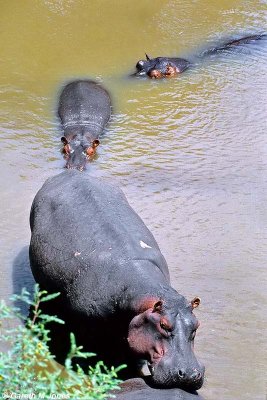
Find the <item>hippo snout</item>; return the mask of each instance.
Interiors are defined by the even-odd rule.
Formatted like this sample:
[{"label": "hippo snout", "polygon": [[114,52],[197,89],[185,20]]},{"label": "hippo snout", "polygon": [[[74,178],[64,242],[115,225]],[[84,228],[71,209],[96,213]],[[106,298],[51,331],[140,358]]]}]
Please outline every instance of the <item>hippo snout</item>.
[{"label": "hippo snout", "polygon": [[204,376],[204,371],[194,368],[196,369],[191,370],[181,369],[178,370],[178,379],[181,385],[187,387],[188,387],[192,390],[196,390],[200,389],[203,384]]},{"label": "hippo snout", "polygon": [[195,391],[201,388],[203,384],[204,380],[204,376],[205,370],[204,366],[200,365],[196,368],[191,367],[185,368],[180,367],[179,369],[175,368],[166,369],[166,365],[162,365],[160,363],[151,369],[150,367],[151,376],[147,378],[153,386],[158,387],[170,387],[168,388],[178,387],[188,391]]},{"label": "hippo snout", "polygon": [[86,165],[87,163],[88,157],[84,150],[82,146],[78,146],[75,148],[73,148],[73,151],[65,156],[66,162],[66,168],[69,169],[75,169],[81,172],[86,169]]}]

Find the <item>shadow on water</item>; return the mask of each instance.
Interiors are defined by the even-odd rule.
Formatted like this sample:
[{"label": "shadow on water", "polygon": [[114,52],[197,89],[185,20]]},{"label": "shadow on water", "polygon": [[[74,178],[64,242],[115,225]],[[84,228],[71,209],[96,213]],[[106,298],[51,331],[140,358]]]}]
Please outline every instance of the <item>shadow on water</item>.
[{"label": "shadow on water", "polygon": [[[13,264],[12,278],[13,288],[13,294],[20,294],[23,288],[26,288],[29,293],[33,294],[35,282],[33,276],[31,272],[29,257],[29,246],[24,246],[21,250],[16,257]],[[29,308],[27,304],[19,300],[18,300],[13,304],[20,309],[23,316],[27,317],[29,312]]]}]

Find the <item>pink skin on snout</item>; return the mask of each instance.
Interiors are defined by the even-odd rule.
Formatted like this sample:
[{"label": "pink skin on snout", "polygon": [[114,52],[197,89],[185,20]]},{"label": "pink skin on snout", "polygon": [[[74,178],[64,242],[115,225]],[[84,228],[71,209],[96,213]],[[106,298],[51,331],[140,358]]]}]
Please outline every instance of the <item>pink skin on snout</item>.
[{"label": "pink skin on snout", "polygon": [[[157,310],[154,305],[154,308],[150,308],[134,317],[131,322],[129,326],[128,340],[129,346],[133,353],[141,358],[147,359],[150,363],[154,364],[159,362],[166,353],[166,348],[164,343],[164,339],[168,338],[168,334],[165,329],[162,328],[162,326],[166,327],[168,324],[167,320]],[[159,304],[159,302],[155,304]]]},{"label": "pink skin on snout", "polygon": [[[136,358],[147,360],[153,367],[159,364],[163,357],[167,354],[170,340],[173,335],[175,320],[171,321],[163,306],[163,301],[155,298],[148,298],[139,304],[138,313],[132,320],[129,325],[128,338],[127,338],[129,346]],[[188,311],[189,313],[200,304],[200,300],[197,296],[188,305]],[[189,338],[192,350],[193,352],[193,347],[195,332],[199,325],[199,323],[195,318],[195,325],[192,329],[191,337]]]}]

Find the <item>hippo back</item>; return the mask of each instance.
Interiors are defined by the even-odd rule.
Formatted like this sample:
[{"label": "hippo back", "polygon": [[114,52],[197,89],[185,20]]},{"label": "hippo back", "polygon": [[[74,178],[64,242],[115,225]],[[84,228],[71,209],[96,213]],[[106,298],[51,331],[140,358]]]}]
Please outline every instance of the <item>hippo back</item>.
[{"label": "hippo back", "polygon": [[60,95],[58,113],[62,123],[65,134],[81,127],[90,132],[96,137],[101,134],[111,115],[111,101],[108,92],[99,84],[90,80],[80,80],[69,83],[65,87]]},{"label": "hippo back", "polygon": [[[146,369],[152,385],[158,387],[176,387],[197,390],[202,386],[205,368],[197,360],[193,351],[193,342],[199,324],[192,310],[199,305],[201,299],[195,298],[190,302],[170,286],[168,268],[165,260],[152,234],[140,218],[130,206],[121,190],[103,180],[83,174],[75,170],[68,171],[47,180],[36,196],[33,202],[30,219],[32,234],[30,248],[30,258],[32,270],[36,280],[46,291],[61,291],[57,307],[58,315],[66,321],[71,331],[78,335],[77,340],[89,350],[94,352],[109,365],[118,365],[126,362],[128,366],[127,377],[139,375]],[[151,398],[151,388],[147,393]],[[184,400],[188,397],[179,397]]]},{"label": "hippo back", "polygon": [[[60,290],[72,304],[70,308],[91,314],[96,302],[99,310],[109,307],[111,298],[118,298],[125,287],[131,286],[135,278],[137,287],[150,276],[154,275],[166,283],[170,280],[166,262],[152,234],[140,218],[129,205],[124,195],[120,189],[101,180],[81,173],[74,170],[69,170],[47,180],[36,196],[33,202],[30,219],[32,233],[30,249],[30,255],[32,270],[36,281],[48,290]],[[148,269],[141,272],[139,263],[148,261]],[[107,301],[102,293],[110,293]],[[135,268],[137,273],[132,273]],[[148,275],[142,277],[142,273]]]}]

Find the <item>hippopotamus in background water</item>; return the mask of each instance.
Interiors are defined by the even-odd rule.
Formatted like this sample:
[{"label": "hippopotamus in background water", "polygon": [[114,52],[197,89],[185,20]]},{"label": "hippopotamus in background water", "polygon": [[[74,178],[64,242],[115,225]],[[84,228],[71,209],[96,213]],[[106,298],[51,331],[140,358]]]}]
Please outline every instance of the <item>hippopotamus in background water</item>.
[{"label": "hippopotamus in background water", "polygon": [[170,286],[168,267],[153,236],[140,218],[129,205],[122,191],[118,188],[103,181],[72,170],[64,172],[47,180],[33,201],[30,218],[31,231],[30,258],[33,275],[41,287],[51,292],[59,291],[63,294],[58,299],[57,307],[51,306],[67,323],[75,334],[78,342],[83,344],[86,350],[94,351],[108,365],[128,364],[126,377],[140,376],[144,370],[150,385],[164,388],[177,387],[192,391],[202,387],[204,376],[204,368],[196,359],[193,349],[194,340],[199,323],[193,312],[200,302],[200,298],[195,298],[190,302]]},{"label": "hippopotamus in background water", "polygon": [[130,379],[121,384],[121,391],[114,392],[117,400],[205,400],[201,396],[196,393],[189,393],[177,388],[163,389],[155,389],[150,387],[140,378],[133,378],[135,379]]},{"label": "hippopotamus in background water", "polygon": [[102,86],[95,82],[90,80],[77,80],[66,85],[60,95],[58,113],[62,123],[64,134],[61,140],[64,146],[63,149],[64,156],[67,160],[66,164],[66,168],[75,168],[81,171],[85,168],[87,160],[93,156],[99,143],[99,137],[110,118],[111,112],[111,102],[109,94]]},{"label": "hippopotamus in background water", "polygon": [[180,58],[163,57],[151,58],[146,54],[146,60],[141,60],[137,62],[136,66],[137,72],[133,75],[138,76],[147,76],[151,78],[159,79],[165,77],[170,77],[178,75],[184,71],[190,66],[190,62],[188,60]]},{"label": "hippopotamus in background water", "polygon": [[[136,66],[137,72],[133,75],[138,77],[147,76],[154,79],[158,79],[172,77],[178,75],[194,64],[194,63],[182,58],[162,57],[150,58],[146,53],[146,60],[141,60],[137,62]],[[263,34],[259,34],[257,35],[252,35],[230,41],[218,47],[213,48],[202,53],[201,57],[212,55],[217,53],[228,49],[233,48],[239,45],[243,45],[261,39],[266,38],[267,35]]]}]

